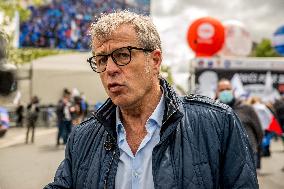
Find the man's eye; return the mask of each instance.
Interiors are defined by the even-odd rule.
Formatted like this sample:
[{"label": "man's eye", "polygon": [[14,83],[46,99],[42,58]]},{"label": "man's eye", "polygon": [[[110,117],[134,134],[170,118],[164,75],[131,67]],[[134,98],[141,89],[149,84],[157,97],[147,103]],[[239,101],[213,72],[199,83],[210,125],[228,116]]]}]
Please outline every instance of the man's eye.
[{"label": "man's eye", "polygon": [[98,56],[96,62],[97,66],[101,66],[107,63],[108,57],[109,56]]},{"label": "man's eye", "polygon": [[117,58],[121,58],[125,59],[130,57],[130,54],[128,53],[118,53],[114,56]]},{"label": "man's eye", "polygon": [[120,53],[120,56],[123,57],[128,58],[130,56],[129,53]]}]

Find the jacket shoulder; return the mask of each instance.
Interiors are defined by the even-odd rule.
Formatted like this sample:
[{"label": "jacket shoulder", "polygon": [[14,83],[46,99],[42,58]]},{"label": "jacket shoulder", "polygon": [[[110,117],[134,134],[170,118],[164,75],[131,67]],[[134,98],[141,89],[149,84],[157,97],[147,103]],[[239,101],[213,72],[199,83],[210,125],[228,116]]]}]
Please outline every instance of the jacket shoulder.
[{"label": "jacket shoulder", "polygon": [[79,126],[84,125],[88,125],[94,122],[96,122],[95,116],[93,115],[91,116],[85,120],[81,122]]},{"label": "jacket shoulder", "polygon": [[230,110],[231,108],[227,105],[216,100],[213,100],[213,99],[206,96],[201,95],[197,94],[190,94],[184,97],[184,99],[185,103],[196,104],[205,106],[210,107],[212,107],[216,109],[225,110]]},{"label": "jacket shoulder", "polygon": [[80,123],[79,125],[75,126],[74,132],[73,130],[75,136],[75,140],[82,137],[89,136],[90,133],[94,133],[99,132],[100,128],[101,128],[100,125],[99,121],[94,117],[96,116],[91,116],[91,117]]}]

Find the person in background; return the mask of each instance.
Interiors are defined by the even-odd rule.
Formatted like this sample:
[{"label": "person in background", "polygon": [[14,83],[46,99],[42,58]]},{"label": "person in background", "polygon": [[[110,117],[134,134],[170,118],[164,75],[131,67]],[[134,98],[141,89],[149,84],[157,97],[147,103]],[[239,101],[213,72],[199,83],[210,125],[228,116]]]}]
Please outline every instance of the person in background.
[{"label": "person in background", "polygon": [[4,136],[5,136],[6,133],[10,125],[8,124],[10,123],[9,116],[7,109],[3,107],[0,107],[0,138]]},{"label": "person in background", "polygon": [[258,116],[259,119],[263,130],[264,132],[264,137],[262,141],[262,156],[267,157],[269,157],[271,155],[270,146],[271,140],[276,134],[281,135],[282,131],[281,127],[279,123],[272,110],[273,109],[268,108],[268,106],[261,101],[261,98],[254,96],[250,98],[250,105],[251,103],[253,107]]},{"label": "person in background", "polygon": [[278,118],[278,121],[282,129],[282,134],[281,139],[282,137],[283,146],[284,148],[284,96],[280,97],[282,98],[276,100],[273,105],[273,106],[275,110],[276,117]]},{"label": "person in background", "polygon": [[261,127],[263,131],[264,134],[261,145],[259,145],[259,152],[258,154],[259,162],[261,161],[261,157],[266,156],[270,156],[270,136],[271,136],[269,131],[267,131],[267,125],[269,125],[271,121],[271,117],[272,115],[270,111],[267,106],[263,103],[262,103],[260,98],[256,96],[252,96],[248,98],[246,102],[253,107],[260,121]]},{"label": "person in background", "polygon": [[19,127],[23,127],[24,117],[24,106],[20,103],[19,103],[16,109],[16,117],[17,115],[16,122],[16,126]]},{"label": "person in background", "polygon": [[85,120],[87,118],[89,111],[89,105],[86,99],[86,95],[85,97],[84,93],[81,93],[81,107],[83,114],[83,119],[81,120]]},{"label": "person in background", "polygon": [[260,159],[260,149],[259,147],[261,144],[263,136],[263,131],[258,117],[252,106],[248,105],[244,103],[240,100],[236,98],[233,91],[232,86],[230,81],[226,79],[222,79],[218,82],[216,94],[216,99],[228,105],[233,109],[240,119],[248,135],[249,140],[254,153],[255,166],[259,169],[261,168]]},{"label": "person in background", "polygon": [[59,101],[56,108],[57,120],[58,131],[56,145],[59,146],[60,144],[60,138],[64,139],[63,140],[63,144],[66,144],[68,138],[71,131],[72,125],[71,118],[71,114],[70,110],[71,106],[71,92],[67,89],[65,88],[63,91],[63,97]]},{"label": "person in background", "polygon": [[120,11],[103,15],[91,26],[92,50],[93,55],[88,60],[95,74],[99,74],[100,78],[109,98],[92,117],[73,129],[67,144],[65,158],[58,168],[53,182],[47,185],[44,189],[65,189],[78,188],[99,189],[103,188],[114,189],[146,188],[151,189],[179,189],[186,188],[195,189],[206,188],[235,189],[244,188],[257,189],[258,185],[252,152],[246,135],[236,114],[226,105],[200,95],[179,96],[164,78],[160,76],[162,57],[161,41],[156,28],[149,17],[126,11]]},{"label": "person in background", "polygon": [[72,124],[73,126],[78,125],[82,122],[84,114],[81,104],[82,106],[81,100],[82,102],[82,100],[80,96],[75,96],[74,99],[73,103],[70,109],[72,120]]},{"label": "person in background", "polygon": [[38,119],[39,113],[39,100],[37,96],[33,96],[30,103],[28,104],[27,109],[27,125],[26,140],[26,144],[28,144],[29,138],[29,134],[31,130],[31,142],[34,143],[34,138],[36,123]]}]

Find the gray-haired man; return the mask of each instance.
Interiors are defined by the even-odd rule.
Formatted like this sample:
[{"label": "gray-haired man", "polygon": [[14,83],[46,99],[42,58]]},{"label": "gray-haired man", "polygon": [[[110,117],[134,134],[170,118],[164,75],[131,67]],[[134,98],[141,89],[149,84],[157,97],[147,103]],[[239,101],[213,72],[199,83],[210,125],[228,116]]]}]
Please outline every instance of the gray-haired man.
[{"label": "gray-haired man", "polygon": [[109,188],[126,189],[130,188],[161,189],[188,188],[193,189],[208,188],[258,188],[252,153],[246,136],[239,120],[229,107],[223,104],[217,103],[208,98],[193,95],[185,97],[179,97],[164,79],[159,77],[159,72],[162,60],[161,42],[155,27],[149,18],[125,11],[104,15],[91,27],[93,56],[88,60],[93,70],[99,74],[109,98],[93,117],[84,122],[73,131],[67,144],[65,158],[57,170],[54,182],[50,184],[45,188],[88,188],[92,189],[101,188]]}]

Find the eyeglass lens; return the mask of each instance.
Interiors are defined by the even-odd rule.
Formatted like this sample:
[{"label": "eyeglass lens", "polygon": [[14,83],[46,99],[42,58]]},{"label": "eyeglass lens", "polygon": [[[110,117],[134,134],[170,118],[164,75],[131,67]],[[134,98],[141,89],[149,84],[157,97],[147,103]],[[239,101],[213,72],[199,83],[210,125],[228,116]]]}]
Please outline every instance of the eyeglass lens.
[{"label": "eyeglass lens", "polygon": [[[131,58],[131,55],[129,49],[125,48],[121,48],[112,52],[110,55],[116,64],[121,65],[123,65],[128,64]],[[109,55],[97,55],[95,59],[95,62],[97,69],[101,70],[102,68],[103,70],[106,65],[109,57]]]}]

